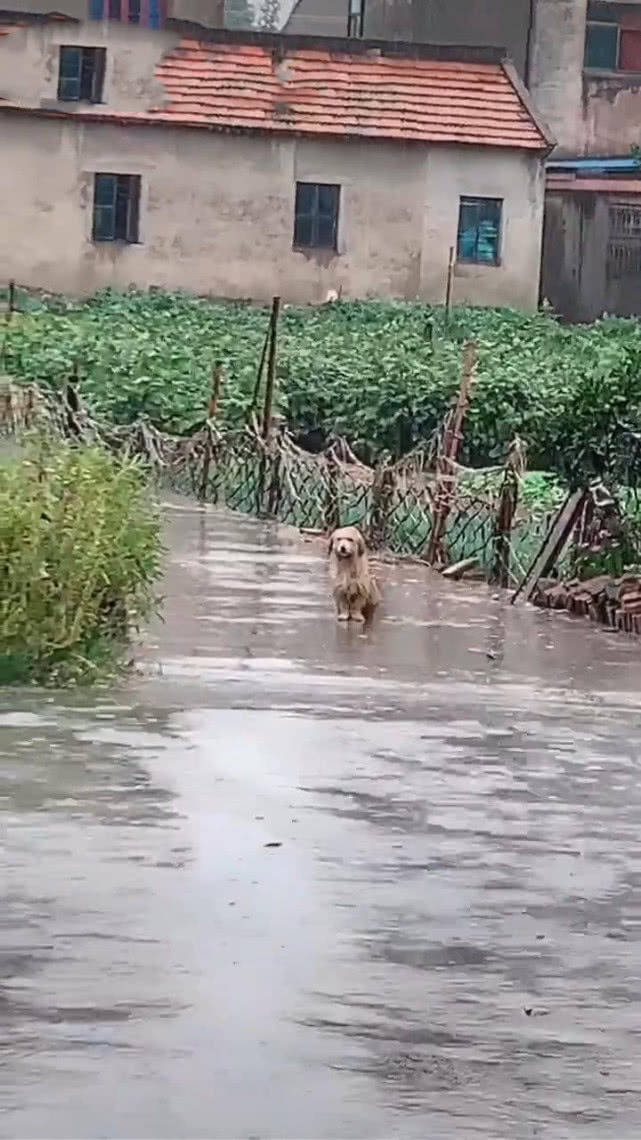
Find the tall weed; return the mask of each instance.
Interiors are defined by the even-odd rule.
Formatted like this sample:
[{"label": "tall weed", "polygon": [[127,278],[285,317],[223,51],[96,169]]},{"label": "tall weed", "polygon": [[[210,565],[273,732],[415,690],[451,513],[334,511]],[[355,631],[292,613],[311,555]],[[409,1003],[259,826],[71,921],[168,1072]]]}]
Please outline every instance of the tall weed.
[{"label": "tall weed", "polygon": [[9,454],[0,464],[0,683],[32,681],[60,683],[91,679],[117,660],[130,632],[154,607],[154,586],[160,574],[162,552],[159,517],[149,497],[138,463],[118,461],[98,446],[74,446],[41,438],[29,442],[24,455]]}]

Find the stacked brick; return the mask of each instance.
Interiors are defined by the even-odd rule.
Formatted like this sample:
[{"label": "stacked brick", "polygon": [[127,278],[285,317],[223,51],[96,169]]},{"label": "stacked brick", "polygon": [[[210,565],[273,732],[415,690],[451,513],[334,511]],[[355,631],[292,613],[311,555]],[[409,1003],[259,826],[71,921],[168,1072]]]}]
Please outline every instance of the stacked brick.
[{"label": "stacked brick", "polygon": [[600,575],[585,581],[573,580],[566,583],[552,583],[541,580],[533,599],[536,604],[544,608],[566,611],[575,616],[585,616],[612,629],[641,635],[641,575],[625,574],[617,579],[607,575]]}]

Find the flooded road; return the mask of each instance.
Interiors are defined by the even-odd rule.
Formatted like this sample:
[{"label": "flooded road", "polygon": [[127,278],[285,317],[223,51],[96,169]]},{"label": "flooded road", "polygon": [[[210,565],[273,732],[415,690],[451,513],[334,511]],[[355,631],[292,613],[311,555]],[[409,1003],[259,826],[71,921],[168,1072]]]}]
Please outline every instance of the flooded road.
[{"label": "flooded road", "polygon": [[641,1135],[641,744],[639,644],[548,613],[511,608],[482,587],[449,585],[415,567],[385,568],[385,610],[370,631],[336,625],[331,615],[322,553],[263,524],[174,504],[168,510],[172,555],[166,587],[165,624],[154,629],[145,676],[97,693],[1,692],[0,773],[4,885],[0,924],[0,1136],[8,1138],[378,1138],[620,1140]]}]

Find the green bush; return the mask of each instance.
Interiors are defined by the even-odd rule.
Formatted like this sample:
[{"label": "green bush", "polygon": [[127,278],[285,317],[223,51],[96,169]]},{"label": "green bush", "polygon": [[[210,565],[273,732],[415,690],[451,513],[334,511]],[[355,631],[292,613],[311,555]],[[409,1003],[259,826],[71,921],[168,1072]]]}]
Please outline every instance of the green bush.
[{"label": "green bush", "polygon": [[120,463],[99,447],[78,447],[41,440],[29,443],[24,454],[7,453],[0,461],[0,683],[32,680],[59,683],[89,679],[116,663],[132,629],[154,606],[153,586],[159,575],[162,551],[158,516],[149,498],[137,463]]},{"label": "green bush", "polygon": [[[429,440],[452,401],[458,383],[462,342],[468,337],[478,340],[479,362],[460,458],[477,467],[499,461],[516,433],[528,443],[530,467],[553,472],[570,481],[616,469],[617,478],[624,482],[641,464],[616,422],[641,426],[641,327],[634,320],[605,320],[588,327],[566,327],[548,314],[525,315],[511,310],[456,308],[448,322],[443,311],[414,302],[338,302],[315,308],[285,306],[281,320],[278,360],[280,410],[295,433],[341,433],[367,461],[384,449],[397,456]],[[54,299],[32,304],[7,327],[0,357],[0,370],[16,377],[59,387],[77,367],[81,391],[97,411],[122,424],[144,415],[162,429],[184,434],[204,419],[214,361],[223,360],[227,368],[221,413],[229,424],[241,422],[250,403],[268,319],[267,310],[240,303],[217,303],[180,294],[105,291],[83,304]]]}]

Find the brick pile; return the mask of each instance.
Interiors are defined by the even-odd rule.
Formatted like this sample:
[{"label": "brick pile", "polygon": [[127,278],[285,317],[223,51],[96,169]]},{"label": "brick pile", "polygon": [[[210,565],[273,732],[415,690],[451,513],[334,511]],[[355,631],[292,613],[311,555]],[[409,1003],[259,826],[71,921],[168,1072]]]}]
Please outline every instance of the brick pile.
[{"label": "brick pile", "polygon": [[629,573],[617,578],[607,575],[600,575],[585,581],[574,580],[564,583],[541,580],[532,600],[540,607],[566,611],[575,616],[585,616],[612,629],[630,633],[641,634],[641,575]]}]

